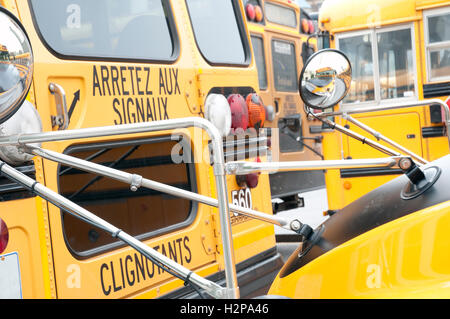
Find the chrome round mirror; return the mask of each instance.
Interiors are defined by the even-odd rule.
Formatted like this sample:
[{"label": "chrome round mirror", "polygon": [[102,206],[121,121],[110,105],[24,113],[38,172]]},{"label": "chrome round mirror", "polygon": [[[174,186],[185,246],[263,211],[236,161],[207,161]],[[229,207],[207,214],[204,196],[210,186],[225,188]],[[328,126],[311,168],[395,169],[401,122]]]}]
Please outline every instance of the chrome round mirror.
[{"label": "chrome round mirror", "polygon": [[21,24],[13,15],[0,6],[0,123],[2,123],[12,116],[20,107],[24,101],[27,95],[31,84],[33,71],[33,57],[30,43],[27,35]]},{"label": "chrome round mirror", "polygon": [[340,51],[332,49],[326,49],[317,52],[310,57],[305,64],[301,73],[299,81],[299,92],[302,99],[306,105],[312,108],[324,110],[337,104],[345,97],[350,87],[352,71],[350,62],[346,56]]}]

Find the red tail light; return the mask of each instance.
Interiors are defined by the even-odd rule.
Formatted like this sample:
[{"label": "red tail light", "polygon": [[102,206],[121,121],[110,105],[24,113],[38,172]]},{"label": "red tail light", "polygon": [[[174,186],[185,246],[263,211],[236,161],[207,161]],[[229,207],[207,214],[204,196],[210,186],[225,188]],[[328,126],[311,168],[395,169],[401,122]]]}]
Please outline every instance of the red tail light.
[{"label": "red tail light", "polygon": [[[446,122],[446,118],[445,111],[442,107],[441,110],[441,114],[442,122],[446,123],[444,122]],[[445,102],[449,110],[450,108],[450,98],[449,96]]]},{"label": "red tail light", "polygon": [[257,22],[261,22],[263,18],[263,14],[262,10],[260,6],[256,5],[254,8],[255,12],[255,18]]},{"label": "red tail light", "polygon": [[314,33],[314,26],[312,21],[310,20],[308,21],[309,29],[309,33],[312,34]]},{"label": "red tail light", "polygon": [[238,94],[231,94],[227,99],[230,106],[232,117],[232,122],[231,127],[234,129],[241,128],[246,131],[249,123],[249,117],[247,105],[245,100],[242,95]]},{"label": "red tail light", "polygon": [[258,129],[263,127],[265,119],[265,111],[264,106],[260,97],[255,93],[252,93],[247,96],[246,101],[248,109],[249,119],[249,126]]},{"label": "red tail light", "polygon": [[255,11],[255,7],[251,4],[247,4],[246,7],[246,12],[248,20],[252,21],[254,20],[256,15]]},{"label": "red tail light", "polygon": [[9,232],[6,224],[0,217],[0,254],[4,252],[7,246],[9,239]]},{"label": "red tail light", "polygon": [[304,33],[308,33],[309,31],[309,24],[307,19],[302,19],[301,25],[302,27],[302,32]]}]

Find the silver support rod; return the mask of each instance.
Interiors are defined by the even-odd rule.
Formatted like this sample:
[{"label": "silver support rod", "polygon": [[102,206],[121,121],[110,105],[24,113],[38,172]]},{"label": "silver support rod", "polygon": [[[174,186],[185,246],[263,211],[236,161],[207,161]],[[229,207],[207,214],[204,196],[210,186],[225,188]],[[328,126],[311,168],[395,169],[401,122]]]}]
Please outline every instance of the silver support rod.
[{"label": "silver support rod", "polygon": [[352,123],[364,130],[368,132],[372,135],[378,140],[381,140],[385,142],[399,150],[405,154],[406,154],[414,158],[418,161],[423,164],[427,164],[429,162],[424,159],[418,155],[410,151],[399,144],[383,135],[377,131],[368,126],[345,113],[342,116],[342,117]]},{"label": "silver support rod", "polygon": [[225,280],[228,291],[228,298],[233,299],[239,298],[239,289],[237,281],[230,217],[230,213],[228,204],[227,187],[224,166],[223,141],[222,137],[217,129],[212,123],[205,119],[198,117],[190,117],[176,119],[148,122],[79,129],[29,134],[23,134],[0,137],[0,146],[9,145],[25,146],[26,144],[50,142],[58,141],[119,135],[143,133],[193,127],[197,127],[206,131],[210,137],[213,150],[213,170],[215,178],[219,208],[219,213],[225,271]]},{"label": "silver support rod", "polygon": [[155,260],[160,263],[165,265],[183,278],[189,278],[190,281],[203,289],[211,296],[215,298],[228,298],[225,288],[196,274],[136,239],[130,235],[69,200],[32,179],[3,162],[0,161],[0,171],[9,178],[29,189],[46,200],[91,224],[101,228],[113,236],[118,238],[138,251],[148,258]]},{"label": "silver support rod", "polygon": [[226,165],[226,170],[227,174],[243,175],[256,172],[269,171],[267,172],[276,171],[291,171],[314,170],[343,169],[348,168],[377,167],[389,167],[398,166],[399,160],[410,157],[399,156],[397,157],[393,157],[369,159],[339,160],[300,161],[274,162],[250,162],[242,161],[228,162]]},{"label": "silver support rod", "polygon": [[332,128],[353,138],[360,141],[364,144],[366,144],[380,151],[392,156],[402,156],[402,154],[383,145],[370,139],[347,128],[343,126],[329,120],[329,119],[326,118],[321,120],[325,121],[324,122]]},{"label": "silver support rod", "polygon": [[427,106],[433,104],[439,104],[443,108],[445,116],[445,126],[446,126],[448,142],[450,148],[450,110],[446,103],[439,99],[430,99],[426,100],[416,101],[410,102],[394,103],[387,105],[380,105],[375,107],[359,108],[350,109],[345,111],[316,113],[315,116],[319,117],[338,116],[342,115],[343,113],[352,114],[357,114],[371,112],[400,109],[405,108],[420,106]]},{"label": "silver support rod", "polygon": [[[148,179],[136,174],[129,173],[85,160],[53,151],[29,145],[26,150],[43,158],[85,171],[95,174],[105,176],[118,181],[131,185],[133,191],[140,187],[144,187],[166,193],[167,194],[199,202],[211,206],[218,207],[218,200],[210,197],[185,190]],[[291,224],[292,220],[278,216],[269,215],[265,213],[242,207],[229,203],[230,210],[243,215],[266,222],[291,230]]]}]

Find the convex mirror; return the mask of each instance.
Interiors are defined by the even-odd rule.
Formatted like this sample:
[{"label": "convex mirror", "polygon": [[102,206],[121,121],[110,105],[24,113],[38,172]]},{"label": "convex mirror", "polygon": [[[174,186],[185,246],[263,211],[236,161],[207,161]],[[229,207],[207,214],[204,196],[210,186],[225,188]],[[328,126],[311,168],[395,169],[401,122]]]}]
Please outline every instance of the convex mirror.
[{"label": "convex mirror", "polygon": [[304,66],[299,79],[299,92],[302,99],[306,105],[312,108],[324,110],[337,104],[345,97],[350,87],[352,74],[351,65],[347,57],[340,51],[332,49],[326,49],[317,52],[308,59]]},{"label": "convex mirror", "polygon": [[4,122],[9,118],[20,108],[26,97],[31,84],[33,71],[33,57],[30,43],[27,35],[21,23],[10,13],[5,9],[0,6],[0,123]]}]

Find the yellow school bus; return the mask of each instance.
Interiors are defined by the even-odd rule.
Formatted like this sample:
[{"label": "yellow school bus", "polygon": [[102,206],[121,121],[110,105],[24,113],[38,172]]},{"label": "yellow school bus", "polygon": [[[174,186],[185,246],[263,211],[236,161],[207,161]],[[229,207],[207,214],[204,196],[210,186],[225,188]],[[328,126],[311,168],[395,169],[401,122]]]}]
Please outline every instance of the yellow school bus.
[{"label": "yellow school bus", "polygon": [[[322,35],[327,37],[327,42],[347,55],[352,65],[353,78],[349,94],[341,103],[340,111],[348,114],[348,118],[340,116],[335,118],[338,123],[368,138],[377,139],[377,134],[369,134],[361,128],[361,124],[371,126],[377,133],[381,133],[391,141],[401,145],[412,153],[423,163],[439,158],[449,152],[448,142],[445,133],[443,105],[433,103],[427,106],[398,108],[383,110],[389,104],[409,104],[419,101],[435,98],[446,101],[450,92],[448,88],[449,77],[447,56],[449,52],[449,28],[446,22],[450,14],[450,7],[446,1],[399,0],[391,1],[354,1],[350,0],[338,1],[324,1],[319,14],[319,23]],[[374,188],[401,174],[397,169],[353,169],[326,173],[330,209],[338,209],[358,198]],[[386,155],[345,135],[324,132],[324,155],[326,159],[368,158]],[[393,144],[380,140],[380,144],[392,147]]]},{"label": "yellow school bus", "polygon": [[[321,136],[317,130],[320,126],[320,122],[307,116],[304,110],[302,102],[298,94],[298,78],[304,62],[316,49],[315,40],[312,36],[314,29],[312,22],[298,6],[290,1],[280,0],[247,0],[245,2],[246,15],[255,57],[257,63],[259,79],[259,94],[268,108],[268,114],[265,125],[271,133],[272,160],[279,161],[318,160],[322,158]],[[271,193],[273,198],[283,199],[274,205],[274,211],[279,211],[296,207],[301,203],[298,194],[307,191],[324,187],[324,173],[319,171],[298,171],[294,172],[279,172],[270,174]]]},{"label": "yellow school bus", "polygon": [[[209,137],[190,128],[183,130],[170,129],[79,139],[73,131],[94,129],[100,127],[117,127],[153,123],[195,117],[208,119],[222,135],[226,152],[230,158],[238,156],[238,145],[243,145],[244,161],[265,161],[267,148],[262,142],[266,137],[258,134],[251,137],[261,142],[256,153],[249,152],[244,140],[231,132],[232,113],[227,96],[252,97],[258,90],[258,78],[248,30],[244,20],[245,11],[241,1],[199,1],[140,0],[124,1],[43,0],[20,1],[0,0],[1,18],[23,26],[33,49],[23,50],[25,35],[20,40],[22,51],[11,46],[9,50],[27,63],[27,70],[34,70],[30,91],[23,102],[30,117],[36,110],[42,123],[34,127],[39,132],[60,134],[68,139],[41,142],[44,148],[130,173],[133,177],[141,176],[184,190],[215,198],[217,189],[208,151],[196,146],[208,143]],[[2,176],[0,191],[0,297],[5,298],[183,298],[198,297],[196,291],[116,238],[118,231],[110,235],[102,228],[88,223],[73,212],[35,195],[35,186],[23,187]],[[221,238],[223,230],[216,208],[155,190],[139,188],[140,181],[133,180],[131,188],[115,181],[37,156],[31,158],[5,147],[0,150],[1,159],[22,173],[138,239],[145,245],[185,267],[220,284],[224,282],[224,250]],[[232,213],[231,222],[234,249],[229,260],[234,260],[241,298],[263,293],[281,266],[281,258],[277,251],[273,225]],[[272,215],[268,174],[259,174],[250,181],[238,182],[235,176],[225,176],[229,202]],[[16,119],[16,125],[6,125],[4,135],[22,132],[20,123],[26,125],[19,112],[3,113],[4,94],[0,96],[2,118]],[[180,148],[182,141],[191,147]],[[253,108],[261,108],[262,104],[254,103]]]}]

